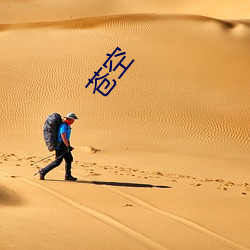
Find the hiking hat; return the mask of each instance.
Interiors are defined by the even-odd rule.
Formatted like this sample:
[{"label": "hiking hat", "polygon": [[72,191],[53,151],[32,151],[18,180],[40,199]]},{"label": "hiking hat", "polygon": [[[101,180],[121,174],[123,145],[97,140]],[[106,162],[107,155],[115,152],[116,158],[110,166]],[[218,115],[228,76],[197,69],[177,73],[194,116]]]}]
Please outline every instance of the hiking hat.
[{"label": "hiking hat", "polygon": [[68,113],[66,117],[63,118],[65,118],[74,119],[72,120],[77,119],[79,118],[74,114],[76,113],[69,113],[69,115]]}]

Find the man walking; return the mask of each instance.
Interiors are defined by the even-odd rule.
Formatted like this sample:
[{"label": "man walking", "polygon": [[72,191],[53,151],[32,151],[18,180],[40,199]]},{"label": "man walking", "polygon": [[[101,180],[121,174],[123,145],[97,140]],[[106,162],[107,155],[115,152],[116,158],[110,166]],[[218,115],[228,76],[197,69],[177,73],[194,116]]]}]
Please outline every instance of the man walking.
[{"label": "man walking", "polygon": [[71,153],[73,149],[70,145],[71,126],[77,118],[77,116],[73,113],[69,113],[65,118],[66,118],[62,124],[60,126],[58,130],[58,138],[57,136],[58,145],[56,148],[56,160],[51,163],[44,168],[39,171],[40,176],[40,180],[44,180],[45,175],[50,171],[61,164],[64,158],[65,162],[65,180],[71,181],[75,181],[78,179],[71,175],[71,165],[73,161],[73,157]]}]

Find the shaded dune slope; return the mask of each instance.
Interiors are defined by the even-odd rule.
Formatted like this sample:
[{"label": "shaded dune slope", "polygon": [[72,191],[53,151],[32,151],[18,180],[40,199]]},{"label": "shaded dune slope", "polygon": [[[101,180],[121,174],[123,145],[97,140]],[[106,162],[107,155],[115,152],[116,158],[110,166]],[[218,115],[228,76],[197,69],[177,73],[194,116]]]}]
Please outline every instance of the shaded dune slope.
[{"label": "shaded dune slope", "polygon": [[0,206],[2,205],[13,206],[20,205],[22,204],[22,200],[17,193],[11,190],[10,190],[4,186],[0,185]]}]

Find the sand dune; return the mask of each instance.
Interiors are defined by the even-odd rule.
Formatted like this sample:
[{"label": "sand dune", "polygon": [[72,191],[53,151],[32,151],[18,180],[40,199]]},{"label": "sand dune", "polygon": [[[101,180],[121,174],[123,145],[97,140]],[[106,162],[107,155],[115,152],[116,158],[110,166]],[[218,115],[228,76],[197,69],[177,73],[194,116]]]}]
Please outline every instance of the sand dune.
[{"label": "sand dune", "polygon": [[[249,97],[250,89],[248,72],[250,56],[250,21],[242,19],[247,17],[247,3],[238,6],[233,14],[229,7],[216,18],[203,16],[211,2],[205,1],[203,5],[195,1],[190,5],[181,1],[171,4],[161,1],[138,3],[132,7],[131,3],[119,2],[111,8],[96,9],[96,2],[84,11],[84,3],[76,2],[67,18],[65,10],[68,6],[66,1],[61,1],[61,10],[51,18],[56,7],[52,1],[35,2],[31,7],[32,15],[7,16],[16,9],[23,10],[27,3],[1,1],[0,8],[11,7],[0,20],[1,86],[0,99],[2,123],[0,133],[1,140],[0,153],[0,219],[4,227],[0,227],[0,249],[31,249],[38,248],[53,249],[57,247],[64,249],[244,249],[250,249],[249,234],[249,159],[250,140],[249,119],[250,104]],[[40,181],[32,175],[40,168],[51,162],[52,158],[37,164],[29,165],[49,154],[44,144],[42,132],[44,120],[51,112],[58,112],[64,115],[73,110],[80,118],[72,127],[72,144],[75,148],[73,173],[79,178],[77,183],[62,182],[64,174],[63,165],[49,174],[47,181]],[[135,61],[120,80],[121,68],[111,74],[109,79],[117,79],[117,84],[106,98],[98,92],[94,93],[94,84],[84,87],[107,59],[107,53],[112,53],[117,46],[127,54],[124,64]],[[179,14],[150,14],[142,12],[172,12],[193,13],[201,15]],[[225,18],[228,12],[241,19],[231,20]],[[41,9],[50,11],[41,14]]]},{"label": "sand dune", "polygon": [[81,1],[75,0],[69,1],[65,0],[61,0],[59,5],[57,0],[45,0],[29,1],[29,3],[26,1],[6,1],[2,0],[0,3],[0,7],[2,11],[0,19],[0,23],[15,23],[32,22],[51,21],[75,19],[86,17],[128,14],[149,13],[168,13],[195,14],[217,18],[236,19],[249,19],[249,13],[250,5],[247,0],[242,0],[240,3],[235,0],[220,0],[222,1],[206,0],[200,1],[196,0],[192,0],[192,2],[184,0],[178,0],[174,1],[168,0],[157,0],[153,1],[147,0],[140,0],[136,1],[128,0],[125,1],[121,0],[111,1],[113,0],[106,0],[105,2],[96,0],[88,1]]},{"label": "sand dune", "polygon": [[[244,23],[224,21],[197,16],[155,15],[128,15],[85,19],[52,23],[3,26],[2,40],[6,52],[15,50],[15,53],[5,53],[3,58],[2,106],[6,114],[6,123],[12,130],[13,140],[18,137],[26,143],[21,144],[12,142],[2,129],[1,136],[5,142],[5,148],[17,152],[37,153],[38,147],[41,154],[46,154],[42,136],[42,125],[47,115],[55,111],[63,113],[73,110],[83,119],[83,123],[76,123],[74,127],[76,136],[73,143],[76,147],[94,146],[103,151],[113,152],[106,162],[103,158],[107,155],[99,154],[96,158],[107,163],[116,164],[120,155],[122,163],[125,153],[128,164],[152,166],[156,165],[160,168],[173,167],[180,171],[190,169],[197,160],[206,174],[211,174],[211,164],[218,175],[221,170],[225,175],[229,168],[235,169],[235,161],[239,160],[241,166],[236,169],[244,179],[249,157],[249,90],[247,70],[248,64],[249,25]],[[106,59],[106,53],[113,51],[118,45],[127,53],[128,61],[135,58],[135,63],[126,73],[108,97],[93,93],[92,85],[85,89],[88,81],[101,66]],[[237,25],[241,25],[241,32],[237,31]],[[229,155],[232,161],[223,160]],[[87,157],[79,154],[81,160]]]}]

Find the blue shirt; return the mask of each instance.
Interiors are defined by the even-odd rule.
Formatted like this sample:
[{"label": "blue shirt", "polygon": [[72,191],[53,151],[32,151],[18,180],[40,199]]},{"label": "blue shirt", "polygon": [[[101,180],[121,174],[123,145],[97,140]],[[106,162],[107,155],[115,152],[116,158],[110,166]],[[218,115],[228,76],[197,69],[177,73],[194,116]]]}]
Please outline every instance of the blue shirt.
[{"label": "blue shirt", "polygon": [[66,133],[66,139],[69,140],[70,138],[71,132],[71,128],[68,124],[64,123],[62,123],[59,128],[58,131],[58,136],[57,140],[59,143],[62,142],[62,138],[61,135],[62,133]]}]

